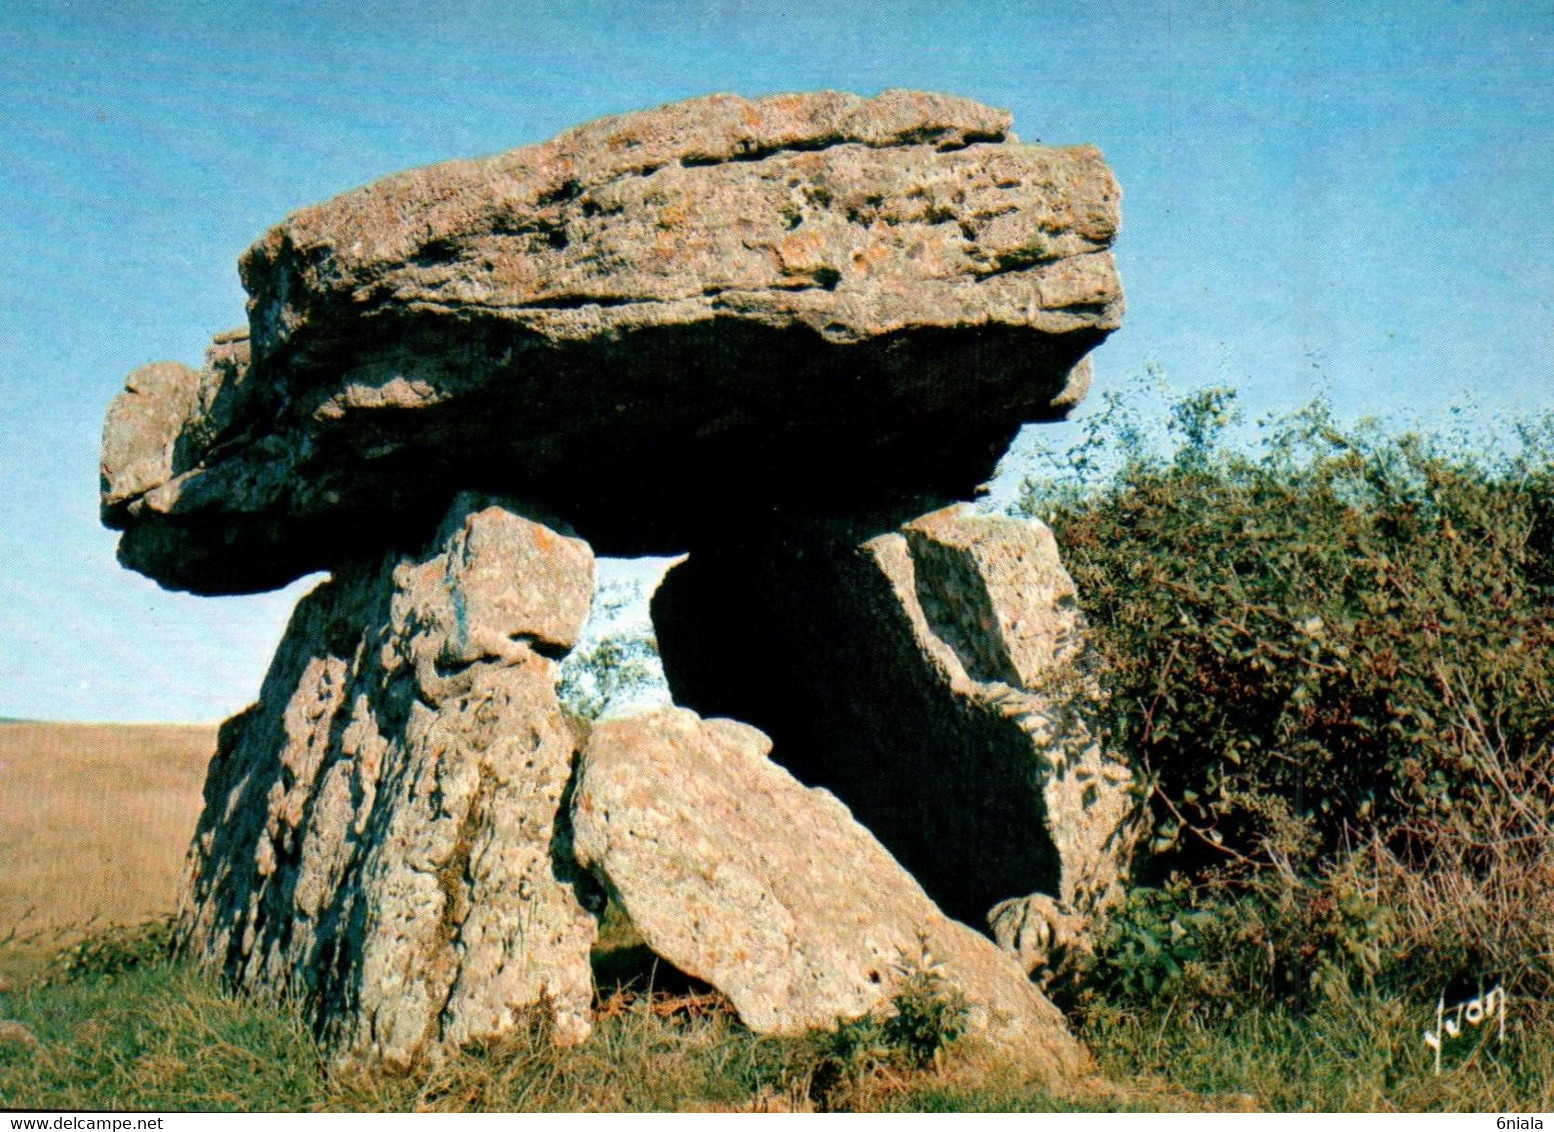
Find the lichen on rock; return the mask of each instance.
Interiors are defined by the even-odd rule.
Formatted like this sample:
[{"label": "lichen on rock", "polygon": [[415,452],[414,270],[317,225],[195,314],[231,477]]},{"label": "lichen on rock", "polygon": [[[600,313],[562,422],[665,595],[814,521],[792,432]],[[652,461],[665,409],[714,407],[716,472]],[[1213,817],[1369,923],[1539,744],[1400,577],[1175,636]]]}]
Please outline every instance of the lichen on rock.
[{"label": "lichen on rock", "polygon": [[1038,521],[979,516],[955,507],[918,518],[895,531],[860,539],[856,529],[837,524],[770,525],[693,554],[670,573],[654,597],[653,612],[665,668],[676,701],[701,712],[748,720],[773,736],[776,758],[807,783],[825,786],[844,800],[953,917],[979,924],[1000,901],[1043,892],[1081,919],[1104,912],[1123,890],[1136,838],[1137,793],[1128,763],[1102,746],[1094,721],[1098,692],[1084,649],[1083,622],[1050,531]]},{"label": "lichen on rock", "polygon": [[208,594],[267,590],[353,555],[377,554],[387,530],[429,532],[454,491],[474,487],[507,493],[561,514],[603,554],[677,553],[718,533],[726,511],[875,514],[895,523],[973,491],[987,477],[1022,423],[1065,415],[1090,380],[1081,359],[1119,325],[1124,303],[1110,249],[1118,227],[1120,191],[1098,150],[1018,144],[1003,113],[964,99],[895,90],[870,99],[828,92],[750,100],[723,94],[594,122],[534,147],[406,172],[291,215],[242,257],[252,337],[218,339],[204,373],[149,421],[133,388],[111,411],[104,453],[115,451],[103,498],[104,520],[123,531],[121,561],[169,586]]}]

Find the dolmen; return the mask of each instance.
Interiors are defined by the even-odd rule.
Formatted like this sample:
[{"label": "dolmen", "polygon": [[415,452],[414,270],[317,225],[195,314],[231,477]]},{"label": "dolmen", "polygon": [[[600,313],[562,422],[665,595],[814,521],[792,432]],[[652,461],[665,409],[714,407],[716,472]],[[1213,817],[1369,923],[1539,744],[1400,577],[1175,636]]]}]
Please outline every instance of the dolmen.
[{"label": "dolmen", "polygon": [[[302,1002],[332,1060],[407,1067],[544,1017],[555,1042],[583,1041],[592,1023],[591,949],[605,904],[616,903],[657,955],[722,992],[752,1030],[788,1035],[881,1011],[923,962],[966,1001],[972,1045],[1049,1083],[1076,1079],[1091,1063],[1039,983],[1059,950],[1083,939],[1123,890],[1136,837],[1137,790],[1127,763],[1102,745],[1075,588],[1041,522],[979,514],[969,506],[1022,425],[1064,416],[1087,392],[1089,352],[1120,324],[1124,302],[1112,255],[1121,195],[1098,150],[1019,144],[1007,114],[959,97],[893,90],[872,98],[827,92],[749,99],[723,94],[591,122],[537,146],[405,172],[289,216],[241,257],[249,324],[216,336],[201,370],[166,361],[136,370],[106,415],[100,503],[124,564],[169,588],[210,595],[261,592],[322,570],[329,576],[298,604],[254,705],[223,725],[187,865],[176,937],[183,952],[249,995]],[[653,596],[652,617],[675,706],[584,724],[558,702],[557,673],[589,615],[596,555],[685,554]]]}]

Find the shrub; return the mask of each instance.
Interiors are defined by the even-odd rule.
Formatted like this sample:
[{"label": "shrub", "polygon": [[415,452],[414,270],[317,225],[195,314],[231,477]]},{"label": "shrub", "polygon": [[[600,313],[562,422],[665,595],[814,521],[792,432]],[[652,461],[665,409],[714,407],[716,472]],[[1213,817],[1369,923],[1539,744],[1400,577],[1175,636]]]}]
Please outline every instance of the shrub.
[{"label": "shrub", "polygon": [[565,708],[583,721],[594,721],[613,705],[662,687],[664,679],[655,636],[650,626],[628,616],[633,606],[642,596],[636,583],[619,579],[602,583],[596,592],[592,614],[582,639],[561,664],[557,693]]},{"label": "shrub", "polygon": [[1190,881],[1178,874],[1160,888],[1135,888],[1102,929],[1093,951],[1061,989],[1067,1005],[1084,1016],[1105,1007],[1143,1008],[1168,1001],[1179,1014],[1206,1020],[1228,1019],[1248,1009],[1287,1009],[1302,1013],[1356,993],[1373,992],[1392,961],[1397,934],[1397,914],[1342,869],[1324,876],[1293,885],[1271,877],[1235,886]]},{"label": "shrub", "polygon": [[941,1066],[943,1056],[965,1033],[970,1010],[961,991],[945,982],[939,965],[922,939],[918,955],[904,955],[894,969],[899,979],[888,1013],[839,1020],[834,1030],[815,1033],[809,1039],[809,1052],[798,1060],[808,1063],[806,1093],[823,1111],[850,1108],[867,1090],[871,1078],[894,1072],[908,1073]]},{"label": "shrub", "polygon": [[[1048,517],[1079,589],[1107,692],[1110,742],[1133,757],[1150,793],[1153,850],[1140,879],[1152,889],[1131,901],[1099,948],[1105,985],[1129,997],[1191,982],[1281,993],[1310,990],[1315,979],[1448,978],[1459,966],[1537,974],[1512,954],[1540,946],[1548,979],[1549,941],[1534,926],[1549,919],[1548,850],[1554,823],[1554,416],[1518,431],[1519,449],[1498,449],[1458,437],[1388,436],[1374,427],[1340,428],[1322,403],[1264,426],[1262,448],[1248,453],[1224,442],[1235,416],[1233,393],[1215,388],[1186,397],[1171,410],[1166,451],[1114,399],[1075,453],[1068,481],[1027,484],[1022,508]],[[1431,913],[1426,906],[1491,899],[1500,893],[1497,914]],[[1216,957],[1234,948],[1263,960],[1227,965]],[[1096,478],[1105,452],[1114,453],[1110,476]],[[1424,937],[1449,922],[1456,936]]]},{"label": "shrub", "polygon": [[586,644],[569,656],[563,665],[557,693],[564,706],[586,721],[595,721],[614,703],[625,701],[634,694],[656,687],[662,678],[656,642],[649,634],[626,634],[606,637]]},{"label": "shrub", "polygon": [[959,989],[946,984],[938,966],[924,944],[920,958],[904,964],[900,971],[902,980],[891,1000],[895,1012],[882,1026],[886,1048],[897,1052],[909,1068],[919,1069],[939,1064],[941,1055],[964,1034],[969,1013],[968,1005]]}]

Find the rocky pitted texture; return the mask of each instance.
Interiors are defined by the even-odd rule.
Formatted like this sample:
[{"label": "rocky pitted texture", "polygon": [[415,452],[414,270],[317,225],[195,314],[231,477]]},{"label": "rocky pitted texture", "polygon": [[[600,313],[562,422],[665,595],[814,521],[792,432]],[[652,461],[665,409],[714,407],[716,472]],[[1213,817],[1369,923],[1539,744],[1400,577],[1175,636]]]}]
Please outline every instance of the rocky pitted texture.
[{"label": "rocky pitted texture", "polygon": [[196,414],[201,375],[178,362],[158,362],[137,369],[127,377],[124,390],[111,404],[105,421],[101,457],[101,501],[104,518],[170,480],[179,469],[174,453],[181,433]]},{"label": "rocky pitted texture", "polygon": [[1057,902],[1044,894],[1035,894],[1003,901],[988,912],[987,922],[999,947],[1017,958],[1021,966],[1028,974],[1049,976],[1059,970],[1074,952],[1093,952],[1093,926],[1087,918],[1064,910]]},{"label": "rocky pitted texture", "polygon": [[1051,1081],[1071,1079],[1089,1066],[1087,1056],[1056,1009],[993,942],[944,915],[872,835],[830,793],[805,787],[767,757],[771,741],[752,727],[726,719],[705,720],[681,708],[597,725],[583,752],[573,804],[574,845],[578,860],[600,878],[656,953],[725,992],[747,1025],[762,1033],[794,1033],[889,1009],[889,1002],[914,964],[930,963],[970,1006],[969,1032],[993,1046],[999,1057]]},{"label": "rocky pitted texture", "polygon": [[1039,521],[977,515],[959,505],[910,522],[901,530],[905,549],[890,536],[871,545],[873,558],[891,578],[898,603],[911,622],[919,657],[961,698],[1018,729],[1030,757],[1032,781],[1040,790],[1043,831],[1051,840],[1060,870],[1050,891],[1062,910],[1084,914],[1109,906],[1119,895],[1132,857],[1138,799],[1127,763],[1103,750],[1091,722],[1099,691],[1083,667],[1084,629],[1074,583],[1061,561],[1052,531]]},{"label": "rocky pitted texture", "polygon": [[1050,531],[1037,521],[982,517],[951,508],[864,542],[838,528],[770,529],[691,558],[670,572],[654,599],[653,616],[674,700],[698,711],[747,719],[775,738],[775,758],[806,782],[834,790],[953,917],[979,923],[1001,901],[1045,892],[1063,915],[1091,916],[1115,900],[1131,860],[1137,802],[1128,766],[1104,752],[1087,720],[1098,693],[1082,667],[1082,620]]},{"label": "rocky pitted texture", "polygon": [[401,1065],[510,1030],[528,1008],[547,1010],[559,1041],[577,1041],[588,1033],[592,988],[589,954],[595,931],[558,816],[572,766],[574,739],[555,698],[556,657],[571,647],[587,613],[594,564],[589,548],[499,503],[461,495],[426,552],[347,567],[302,600],[269,672],[259,703],[223,726],[188,867],[178,931],[182,949],[240,989],[263,996],[300,996],[332,1056]]},{"label": "rocky pitted texture", "polygon": [[725,510],[871,517],[887,526],[971,491],[987,478],[1020,424],[1066,413],[1089,383],[1083,356],[1119,324],[1124,303],[1111,256],[1120,192],[1096,149],[1019,145],[1004,113],[955,97],[895,91],[870,99],[829,92],[749,100],[724,94],[590,123],[535,147],[407,172],[295,214],[260,240],[242,260],[253,338],[223,337],[200,378],[166,368],[139,371],[111,412],[104,442],[104,520],[125,531],[120,558],[168,586],[212,593],[266,589],[433,526],[454,488],[502,491],[562,514],[603,553],[677,552],[715,538]]}]

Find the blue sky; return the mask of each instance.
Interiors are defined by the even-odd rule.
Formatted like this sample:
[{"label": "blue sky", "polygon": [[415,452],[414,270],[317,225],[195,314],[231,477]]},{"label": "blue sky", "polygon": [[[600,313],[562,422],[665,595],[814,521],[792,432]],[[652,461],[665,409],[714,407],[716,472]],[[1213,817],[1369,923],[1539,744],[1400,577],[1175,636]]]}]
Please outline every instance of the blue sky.
[{"label": "blue sky", "polygon": [[1101,145],[1124,187],[1124,228],[1116,249],[1130,305],[1124,328],[1095,355],[1100,383],[1119,383],[1156,361],[1174,387],[1235,383],[1252,412],[1295,407],[1322,389],[1341,413],[1437,421],[1456,403],[1499,421],[1554,405],[1554,3],[983,3],[851,2],[521,3],[12,3],[0,13],[0,631],[0,716],[120,720],[216,720],[251,701],[296,592],[219,600],[169,594],[114,564],[114,536],[96,525],[97,453],[102,414],[130,368],[163,357],[198,364],[211,333],[243,321],[236,256],[285,213],[404,167],[520,146],[597,116],[723,89],[749,94],[828,87],[869,94],[895,85],[961,93],[1012,110],[1021,139]]}]

